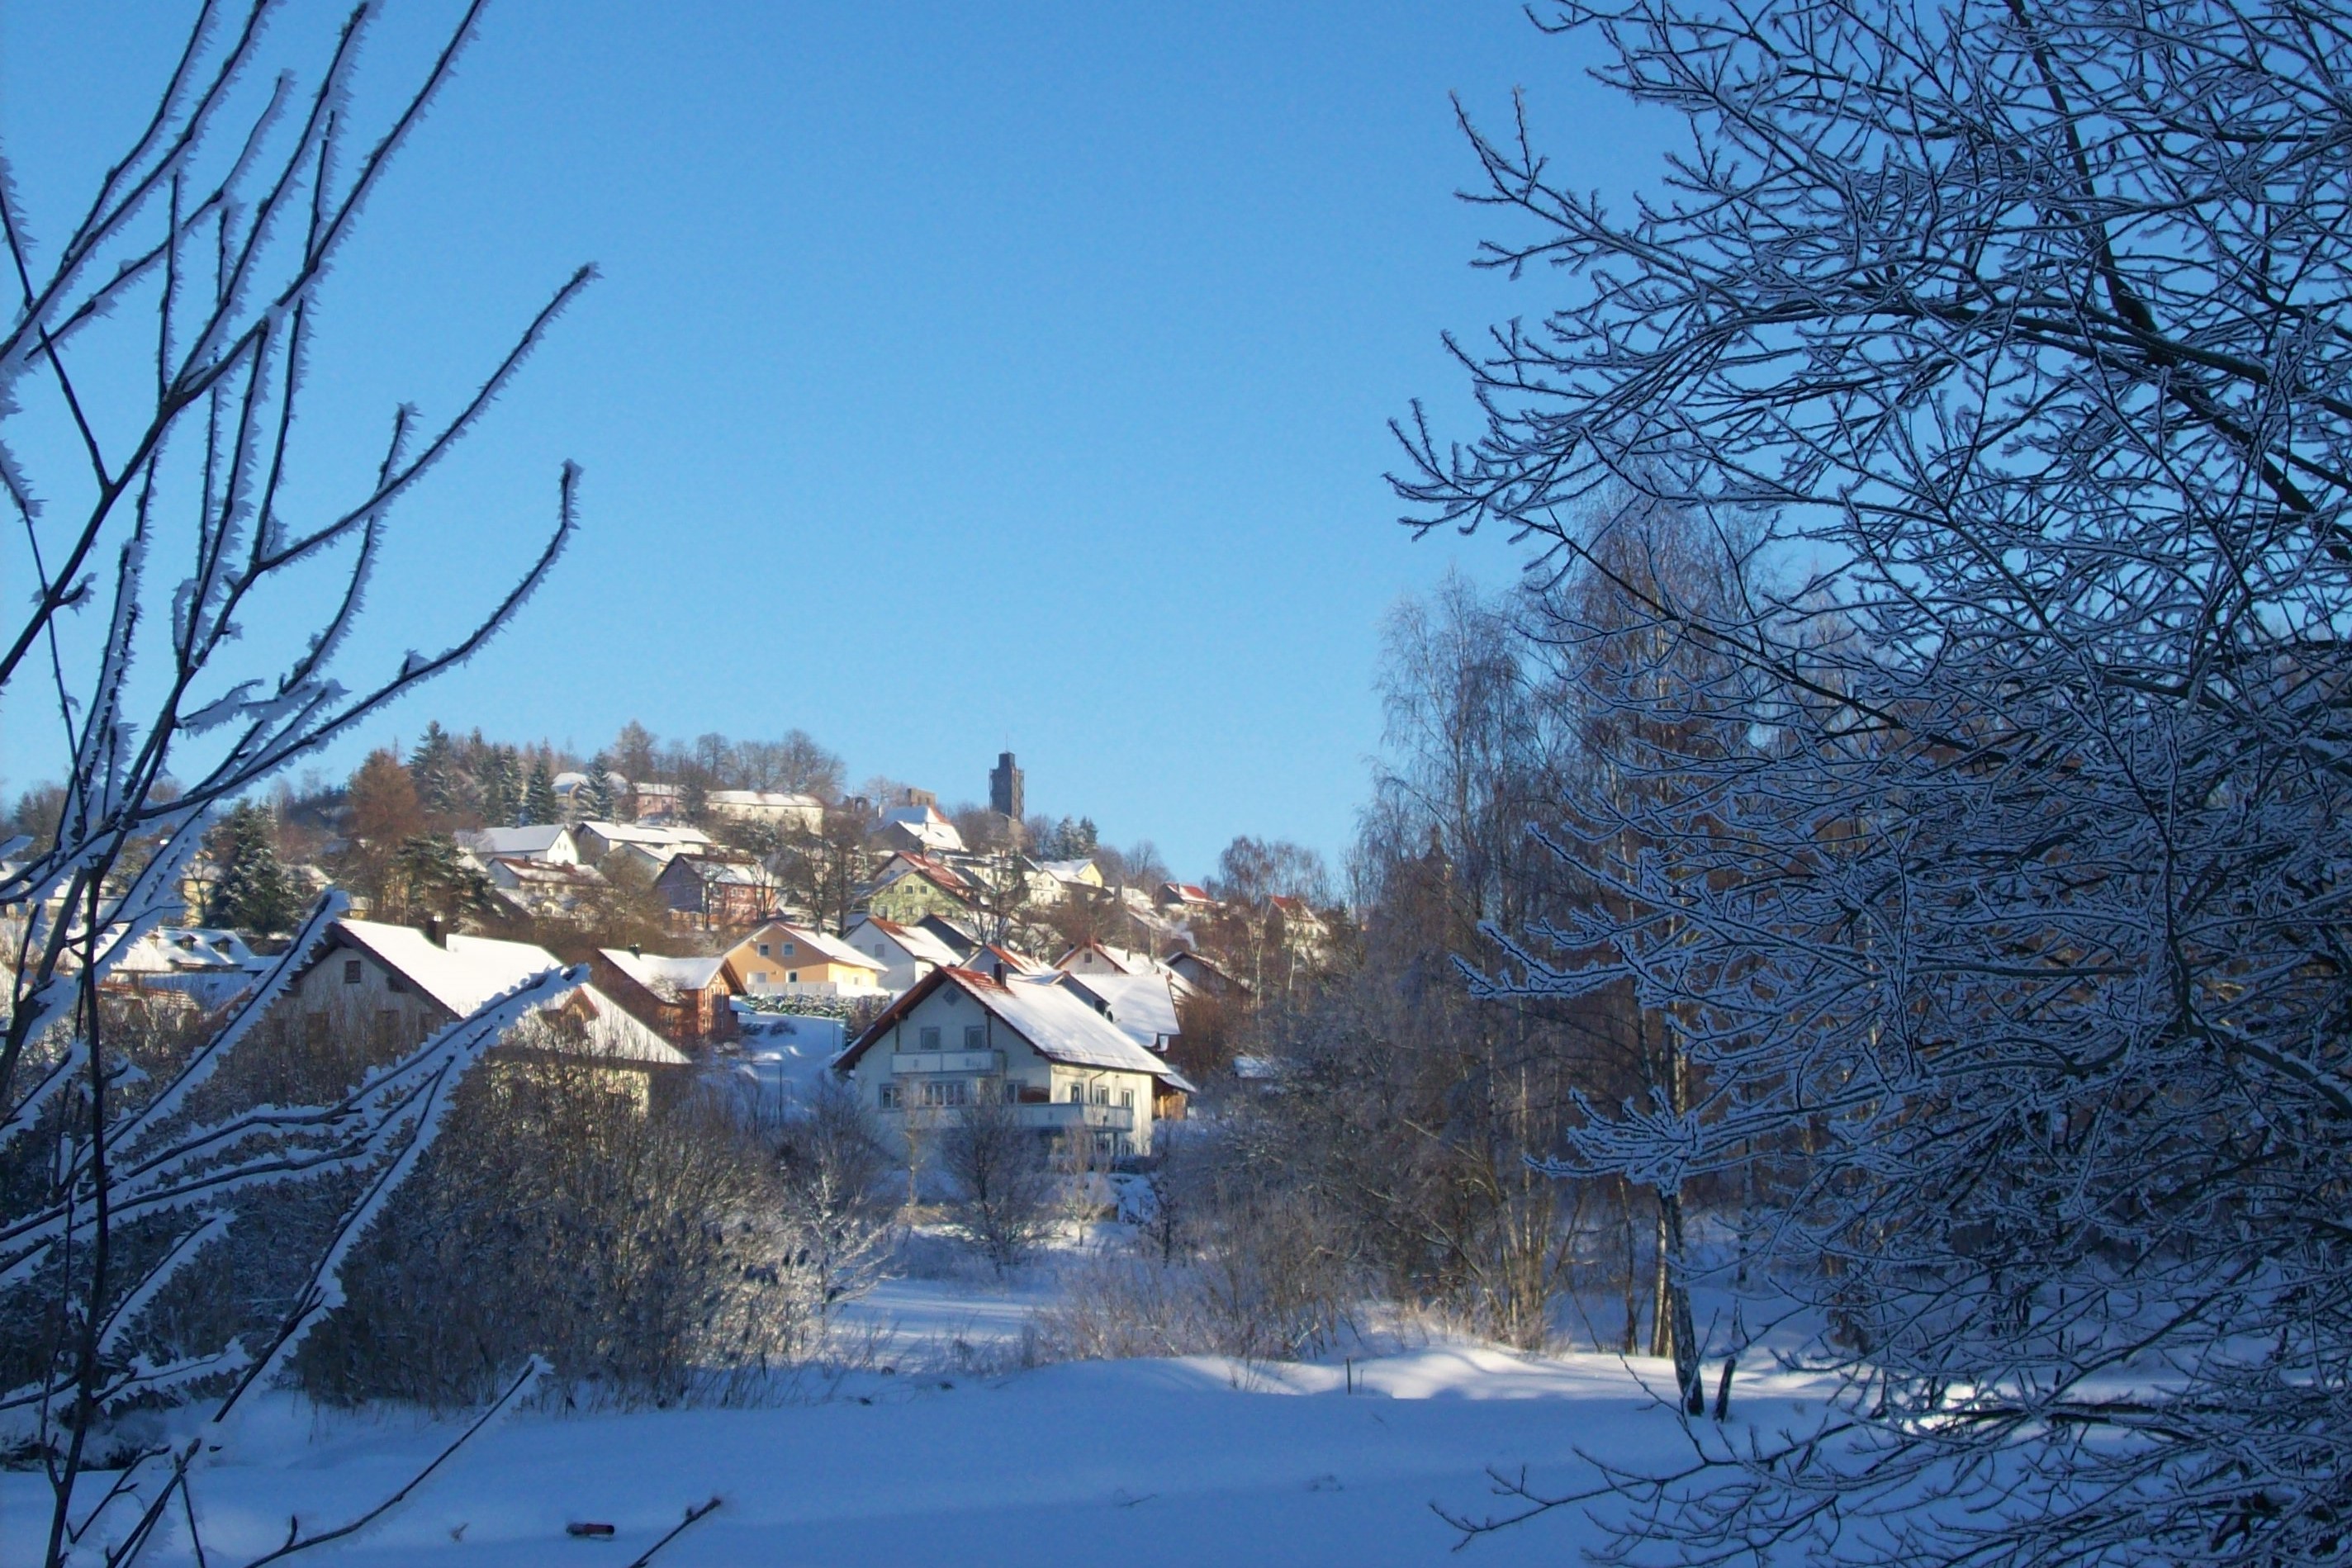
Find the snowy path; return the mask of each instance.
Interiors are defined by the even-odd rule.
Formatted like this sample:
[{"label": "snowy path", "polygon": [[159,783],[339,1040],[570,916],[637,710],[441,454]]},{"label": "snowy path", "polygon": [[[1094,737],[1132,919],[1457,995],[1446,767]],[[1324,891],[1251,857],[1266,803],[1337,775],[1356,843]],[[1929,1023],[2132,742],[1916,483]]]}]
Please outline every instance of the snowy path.
[{"label": "snowy path", "polygon": [[[1358,1366],[1353,1398],[1339,1367],[1243,1368],[1211,1359],[1067,1364],[991,1381],[896,1377],[862,1380],[871,1397],[772,1409],[517,1419],[486,1435],[398,1511],[353,1542],[310,1555],[320,1563],[562,1564],[566,1568],[623,1568],[694,1503],[718,1494],[724,1505],[661,1553],[661,1568],[749,1568],[749,1564],[1023,1564],[1060,1560],[1159,1563],[1433,1563],[1447,1560],[1455,1537],[1427,1505],[1483,1506],[1486,1464],[1521,1466],[1555,1485],[1590,1473],[1574,1449],[1668,1462],[1681,1447],[1677,1430],[1612,1357],[1528,1360],[1478,1348],[1421,1349]],[[281,1429],[249,1434],[247,1462],[206,1472],[197,1493],[211,1563],[242,1561],[283,1541],[289,1510],[323,1524],[392,1490],[434,1446],[436,1433],[412,1422],[312,1422],[281,1410]],[[1477,1542],[1453,1562],[1500,1564],[1570,1562],[1587,1527],[1564,1512]],[[0,1560],[23,1561],[42,1498],[37,1475],[0,1475]],[[617,1526],[614,1542],[570,1540],[565,1524],[591,1519]]]}]

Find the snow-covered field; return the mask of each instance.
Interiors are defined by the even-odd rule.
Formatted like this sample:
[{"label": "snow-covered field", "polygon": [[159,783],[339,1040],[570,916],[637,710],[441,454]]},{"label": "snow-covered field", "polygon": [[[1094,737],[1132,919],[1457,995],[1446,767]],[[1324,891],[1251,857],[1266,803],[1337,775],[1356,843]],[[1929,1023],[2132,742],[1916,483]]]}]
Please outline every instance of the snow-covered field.
[{"label": "snow-covered field", "polygon": [[[1459,1537],[1430,1505],[1476,1512],[1493,1506],[1486,1468],[1527,1469],[1538,1485],[1563,1490],[1593,1477],[1579,1449],[1622,1463],[1670,1464],[1688,1452],[1675,1418],[1643,1390],[1671,1385],[1665,1364],[1588,1354],[1539,1359],[1462,1343],[1433,1343],[1347,1364],[1263,1364],[1207,1358],[1073,1364],[1011,1373],[987,1370],[1051,1291],[952,1278],[891,1281],[856,1307],[871,1365],[797,1400],[760,1408],[594,1415],[524,1412],[483,1433],[398,1508],[362,1534],[304,1556],[343,1563],[552,1564],[626,1568],[693,1506],[717,1497],[721,1505],[660,1552],[668,1565],[963,1563],[1433,1563],[1447,1560]],[[416,1416],[327,1415],[284,1397],[257,1408],[194,1488],[208,1563],[244,1563],[285,1541],[291,1514],[309,1531],[343,1521],[397,1489],[459,1429]],[[1566,1510],[1472,1543],[1456,1561],[1485,1565],[1571,1562],[1592,1527]],[[47,1499],[37,1474],[0,1474],[0,1563],[35,1560]],[[1801,1387],[1743,1379],[1738,1424],[1779,1422]],[[184,1529],[147,1561],[187,1563]],[[612,1524],[610,1540],[573,1538],[569,1524]]]}]

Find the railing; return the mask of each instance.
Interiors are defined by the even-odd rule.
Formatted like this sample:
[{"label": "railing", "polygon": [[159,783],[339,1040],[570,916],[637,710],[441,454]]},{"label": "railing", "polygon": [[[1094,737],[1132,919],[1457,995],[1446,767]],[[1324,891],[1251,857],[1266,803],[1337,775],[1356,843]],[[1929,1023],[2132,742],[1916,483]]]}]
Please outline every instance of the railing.
[{"label": "railing", "polygon": [[979,1051],[895,1052],[890,1058],[892,1073],[897,1074],[929,1074],[950,1073],[997,1076],[1003,1072],[1003,1055],[999,1051]]},{"label": "railing", "polygon": [[1022,1126],[1059,1129],[1082,1127],[1132,1133],[1135,1112],[1126,1106],[1062,1102],[1058,1103],[1021,1104],[1015,1107]]}]

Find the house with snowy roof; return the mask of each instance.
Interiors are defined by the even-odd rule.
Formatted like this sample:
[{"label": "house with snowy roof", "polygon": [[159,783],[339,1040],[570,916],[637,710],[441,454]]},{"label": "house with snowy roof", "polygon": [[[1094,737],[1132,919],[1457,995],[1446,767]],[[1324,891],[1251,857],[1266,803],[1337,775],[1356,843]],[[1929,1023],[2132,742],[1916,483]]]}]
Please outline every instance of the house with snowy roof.
[{"label": "house with snowy roof", "polygon": [[272,960],[256,955],[235,931],[204,927],[160,927],[148,931],[119,956],[106,972],[102,988],[117,994],[170,995],[207,1012],[228,1006],[252,989],[272,967]]},{"label": "house with snowy roof", "polygon": [[1171,881],[1160,883],[1155,901],[1166,911],[1211,913],[1216,906],[1215,901],[1202,888],[1195,884],[1183,883]]},{"label": "house with snowy roof", "polygon": [[969,916],[980,894],[969,880],[945,863],[924,855],[903,852],[892,855],[879,869],[862,899],[866,911],[907,925],[919,923],[926,915]]},{"label": "house with snowy roof", "polygon": [[935,970],[878,1016],[834,1065],[901,1151],[974,1106],[992,1104],[1008,1108],[1019,1124],[1061,1153],[1113,1157],[1148,1155],[1152,1147],[1155,1100],[1192,1090],[1182,1076],[1054,977],[992,975],[951,967]]},{"label": "house with snowy roof", "polygon": [[704,931],[742,929],[763,922],[777,915],[782,894],[776,877],[759,862],[739,855],[681,852],[671,857],[654,880],[654,891],[667,907],[673,925]]},{"label": "house with snowy roof", "polygon": [[485,862],[495,857],[507,857],[564,864],[578,864],[583,857],[570,828],[561,824],[533,825],[460,831],[451,835],[457,843]]},{"label": "house with snowy roof", "polygon": [[1097,1011],[1155,1054],[1165,1056],[1181,1036],[1180,1004],[1192,994],[1188,983],[1156,971],[1136,974],[1084,973],[1066,971],[1060,973],[1061,983],[1094,1008]]},{"label": "house with snowy roof", "polygon": [[783,833],[815,833],[822,830],[824,806],[816,797],[796,793],[740,789],[715,789],[706,792],[705,802],[709,814],[715,818],[772,827]]},{"label": "house with snowy roof", "polygon": [[931,803],[917,802],[884,809],[871,837],[877,847],[886,852],[908,852],[919,855],[962,853],[968,847],[955,825]]},{"label": "house with snowy roof", "polygon": [[859,951],[842,939],[809,927],[777,921],[765,924],[738,941],[721,956],[730,982],[737,994],[822,997],[881,996],[884,963]]},{"label": "house with snowy roof", "polygon": [[[281,1035],[315,1042],[361,1042],[372,1052],[388,1054],[406,1050],[512,988],[562,965],[554,956],[536,945],[345,918],[331,923],[325,937],[269,1011]],[[597,1068],[636,1074],[690,1064],[691,1061],[590,983],[543,1007],[513,1031],[501,1049],[590,1059]]]},{"label": "house with snowy roof", "polygon": [[907,925],[869,914],[856,915],[843,932],[842,939],[859,951],[872,956],[883,965],[882,986],[895,993],[908,990],[932,970],[955,966],[962,961],[965,953],[949,946],[929,929]]},{"label": "house with snowy roof", "polygon": [[1214,960],[1194,950],[1183,950],[1171,954],[1165,961],[1167,967],[1199,992],[1219,998],[1245,993],[1249,988],[1247,985]]},{"label": "house with snowy roof", "polygon": [[601,865],[612,853],[630,854],[651,873],[657,874],[672,857],[682,852],[706,852],[716,846],[709,835],[693,827],[654,823],[590,821],[578,823],[573,830],[581,860]]},{"label": "house with snowy roof", "polygon": [[723,956],[691,956],[647,954],[638,948],[598,950],[591,963],[596,984],[635,1018],[667,1040],[682,1047],[734,1037],[736,1015],[728,1003],[737,992]]},{"label": "house with snowy roof", "polygon": [[486,859],[482,867],[492,895],[501,912],[515,919],[566,921],[580,919],[608,885],[599,870],[582,863],[535,860],[519,856],[495,855]]}]

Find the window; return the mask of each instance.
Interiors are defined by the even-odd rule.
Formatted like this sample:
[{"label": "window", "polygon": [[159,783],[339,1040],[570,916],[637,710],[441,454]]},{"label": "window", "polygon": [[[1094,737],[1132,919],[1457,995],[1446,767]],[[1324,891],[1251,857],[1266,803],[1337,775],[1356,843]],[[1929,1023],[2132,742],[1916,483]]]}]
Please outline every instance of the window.
[{"label": "window", "polygon": [[878,1092],[878,1104],[885,1109],[898,1109],[902,1105],[901,1088],[896,1082],[887,1082],[880,1085]]},{"label": "window", "polygon": [[1131,1110],[1135,1103],[1135,1096],[1133,1089],[1122,1089],[1119,1092],[1119,1103],[1123,1106]]},{"label": "window", "polygon": [[753,984],[765,985],[769,979],[769,972],[764,970],[756,970],[751,973],[751,979]]},{"label": "window", "polygon": [[1069,1087],[1068,1100],[1071,1103],[1082,1103],[1085,1098],[1084,1086],[1078,1083],[1072,1083]]},{"label": "window", "polygon": [[771,956],[770,944],[764,942],[757,944],[758,956]]},{"label": "window", "polygon": [[794,956],[796,952],[795,944],[787,942],[782,945],[781,952],[782,956]]},{"label": "window", "polygon": [[986,1048],[986,1034],[985,1026],[981,1024],[967,1024],[963,1031],[964,1049],[969,1051],[978,1051]]},{"label": "window", "polygon": [[798,971],[788,971],[786,980],[787,984],[797,984],[799,980]]},{"label": "window", "polygon": [[971,1103],[971,1081],[961,1079],[927,1080],[922,1086],[922,1104],[932,1107],[961,1107]]},{"label": "window", "polygon": [[941,1048],[941,1030],[936,1026],[925,1026],[919,1030],[920,1049],[925,1051],[939,1051]]},{"label": "window", "polygon": [[404,993],[408,989],[404,977],[395,973],[388,974],[385,978],[385,987],[388,991],[394,993]]},{"label": "window", "polygon": [[350,985],[357,985],[362,983],[362,967],[361,960],[354,958],[345,960],[343,967],[343,983]]}]

